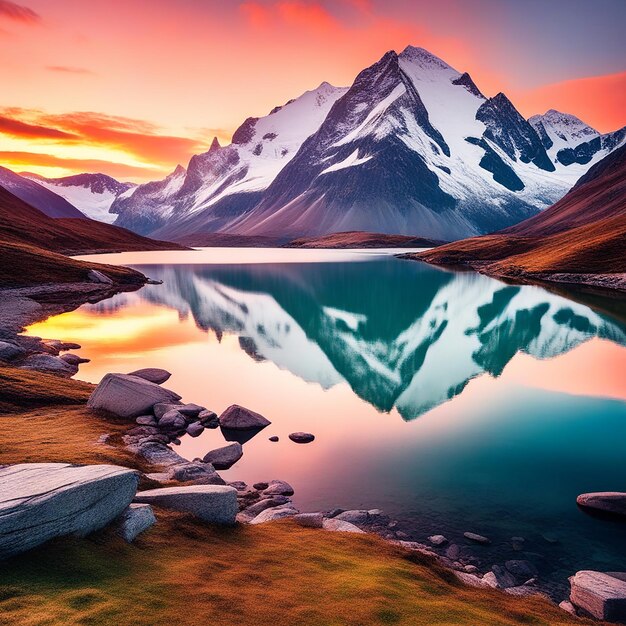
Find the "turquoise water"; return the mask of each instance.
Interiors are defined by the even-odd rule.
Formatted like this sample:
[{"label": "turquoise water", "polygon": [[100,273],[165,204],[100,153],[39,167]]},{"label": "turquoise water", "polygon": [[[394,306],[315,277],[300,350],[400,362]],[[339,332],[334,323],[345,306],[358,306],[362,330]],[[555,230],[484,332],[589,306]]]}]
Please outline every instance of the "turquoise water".
[{"label": "turquoise water", "polygon": [[[626,328],[620,319],[536,287],[509,286],[473,273],[453,273],[387,256],[329,252],[282,251],[278,261],[265,251],[246,252],[247,263],[220,263],[220,251],[183,253],[172,261],[116,258],[163,282],[71,313],[64,338],[80,340],[86,356],[96,357],[78,375],[95,382],[107,371],[129,371],[140,366],[163,366],[174,373],[168,384],[190,400],[220,411],[233,402],[243,404],[268,416],[273,425],[244,445],[244,458],[223,475],[231,480],[287,479],[296,489],[295,500],[302,510],[345,508],[380,508],[401,522],[400,527],[417,541],[437,532],[460,544],[484,566],[511,558],[529,558],[557,595],[564,593],[566,578],[578,569],[624,570],[626,563],[626,524],[588,516],[576,507],[576,495],[589,491],[626,490]],[[211,431],[196,439],[186,438],[179,450],[190,459],[224,443],[218,431]],[[98,341],[113,320],[137,329],[138,336],[118,341]],[[490,547],[469,547],[462,538],[463,531],[475,531],[493,539]],[[317,441],[304,447],[291,443],[285,435],[296,430],[313,431]],[[525,536],[525,552],[513,552],[510,537]],[[277,445],[267,440],[273,433],[282,437]]]}]

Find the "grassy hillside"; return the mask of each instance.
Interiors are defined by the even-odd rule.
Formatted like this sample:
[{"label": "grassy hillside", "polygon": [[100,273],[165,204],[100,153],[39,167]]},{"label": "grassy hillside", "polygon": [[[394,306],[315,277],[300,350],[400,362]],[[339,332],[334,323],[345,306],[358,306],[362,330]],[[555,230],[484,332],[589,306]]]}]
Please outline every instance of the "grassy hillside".
[{"label": "grassy hillside", "polygon": [[542,213],[500,233],[458,241],[420,254],[415,257],[436,264],[481,266],[487,272],[505,276],[542,273],[611,274],[626,272],[626,144],[592,167],[566,196]]},{"label": "grassy hillside", "polygon": [[314,237],[304,237],[289,242],[288,247],[309,248],[366,248],[397,247],[402,248],[431,247],[444,242],[417,237],[401,235],[393,235],[360,231],[349,231]]}]

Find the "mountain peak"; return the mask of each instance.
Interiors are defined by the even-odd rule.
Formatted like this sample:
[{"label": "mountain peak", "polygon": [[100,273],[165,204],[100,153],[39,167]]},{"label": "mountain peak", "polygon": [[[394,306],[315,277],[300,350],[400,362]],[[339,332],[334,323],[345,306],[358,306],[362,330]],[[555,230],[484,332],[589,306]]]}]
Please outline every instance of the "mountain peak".
[{"label": "mountain peak", "polygon": [[419,66],[423,69],[428,70],[448,70],[457,71],[441,59],[424,48],[409,45],[400,53],[399,58],[406,61]]},{"label": "mountain peak", "polygon": [[215,136],[213,139],[208,152],[213,152],[219,149],[221,146],[217,137]]},{"label": "mountain peak", "polygon": [[[170,177],[177,177],[186,174],[186,170],[182,165],[178,164],[174,171],[170,174]],[[214,142],[217,141],[217,137],[216,139],[215,137]],[[219,148],[219,143],[218,146]]]}]

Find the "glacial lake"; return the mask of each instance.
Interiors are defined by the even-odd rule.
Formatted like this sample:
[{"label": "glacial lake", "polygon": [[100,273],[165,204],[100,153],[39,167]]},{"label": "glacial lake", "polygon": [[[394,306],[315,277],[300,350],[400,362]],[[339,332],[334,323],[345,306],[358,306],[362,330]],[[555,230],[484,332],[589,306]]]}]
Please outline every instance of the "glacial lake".
[{"label": "glacial lake", "polygon": [[[455,273],[396,258],[388,251],[230,249],[103,255],[91,259],[133,267],[163,282],[52,318],[29,329],[29,333],[81,343],[80,355],[93,360],[81,366],[78,378],[96,383],[108,372],[126,372],[143,367],[163,367],[173,374],[167,385],[189,400],[219,412],[235,402],[268,416],[273,424],[244,444],[244,457],[222,476],[227,480],[256,481],[281,478],[295,486],[295,504],[303,511],[377,507],[401,522],[399,527],[416,541],[441,532],[452,542],[468,546],[462,535],[467,530],[489,536],[492,546],[463,547],[488,564],[515,558],[529,558],[558,591],[566,589],[567,577],[579,569],[622,570],[626,561],[626,524],[590,516],[577,508],[575,496],[586,491],[626,491],[626,325],[619,318],[537,287],[508,285],[474,273]],[[192,460],[225,443],[220,431],[211,429],[198,438],[185,437],[176,451]],[[287,438],[294,431],[311,431],[317,438],[309,445],[297,445]],[[524,552],[513,552],[510,538],[525,537]],[[272,434],[281,437],[277,444],[267,440]]]}]

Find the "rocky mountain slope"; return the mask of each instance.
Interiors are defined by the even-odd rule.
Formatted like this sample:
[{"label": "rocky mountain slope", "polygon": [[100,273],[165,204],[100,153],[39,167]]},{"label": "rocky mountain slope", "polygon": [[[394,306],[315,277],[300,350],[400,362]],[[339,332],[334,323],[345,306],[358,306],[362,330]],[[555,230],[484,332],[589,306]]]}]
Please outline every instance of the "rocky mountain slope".
[{"label": "rocky mountain slope", "polygon": [[32,173],[22,173],[23,177],[34,181],[52,192],[65,199],[89,218],[108,223],[115,221],[116,215],[108,212],[112,203],[120,195],[137,186],[131,183],[124,183],[104,174],[96,173],[97,174],[86,173],[58,178],[46,178]]},{"label": "rocky mountain slope", "polygon": [[[85,218],[84,214],[64,198],[51,191],[37,182],[22,176],[4,167],[0,167],[0,186],[21,200],[42,212],[50,218]],[[6,219],[11,220],[11,215],[5,215]]]},{"label": "rocky mountain slope", "polygon": [[488,273],[504,276],[532,277],[603,285],[626,289],[626,144],[593,166],[562,199],[544,212],[517,225],[492,235],[460,241],[415,256],[432,263],[470,265]]},{"label": "rocky mountain slope", "polygon": [[234,134],[232,144],[222,147],[215,141],[207,153],[193,157],[187,170],[180,167],[163,181],[140,186],[121,195],[111,208],[120,215],[116,223],[169,240],[207,232],[290,238],[358,230],[451,240],[504,228],[527,219],[560,198],[593,164],[623,142],[625,130],[602,136],[576,118],[553,111],[526,121],[503,93],[487,99],[467,73],[461,73],[427,51],[409,46],[400,54],[391,51],[359,74],[350,89],[338,89],[325,83],[262,118],[248,118]]}]

